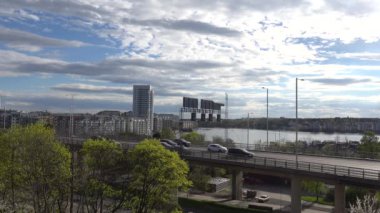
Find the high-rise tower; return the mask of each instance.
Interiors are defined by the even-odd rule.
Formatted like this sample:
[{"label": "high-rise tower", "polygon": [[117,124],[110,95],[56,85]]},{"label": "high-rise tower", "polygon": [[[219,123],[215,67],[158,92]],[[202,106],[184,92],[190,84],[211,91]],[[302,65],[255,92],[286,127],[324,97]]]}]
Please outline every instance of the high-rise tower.
[{"label": "high-rise tower", "polygon": [[147,127],[146,134],[148,135],[152,135],[153,127],[153,96],[154,94],[152,89],[150,85],[133,85],[133,113],[134,117],[145,118],[147,122]]}]

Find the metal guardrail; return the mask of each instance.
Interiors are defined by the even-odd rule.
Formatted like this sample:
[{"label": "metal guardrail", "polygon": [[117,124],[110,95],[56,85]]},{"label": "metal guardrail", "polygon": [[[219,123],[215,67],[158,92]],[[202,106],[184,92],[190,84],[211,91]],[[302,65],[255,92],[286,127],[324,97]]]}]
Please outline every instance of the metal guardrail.
[{"label": "metal guardrail", "polygon": [[[297,146],[297,154],[311,155],[325,157],[330,157],[346,158],[369,159],[380,160],[380,153],[370,152],[363,152],[346,148],[344,149],[338,148],[335,150],[324,150],[320,148],[314,147],[310,147]],[[268,145],[270,146],[259,144],[249,144],[247,147],[247,143],[234,143],[230,144],[222,144],[229,148],[244,148],[251,151],[270,152],[274,153],[278,153],[295,154],[296,151],[294,146],[278,146]],[[209,142],[204,145],[212,144],[214,142]],[[205,147],[203,146],[197,146],[200,147]],[[198,145],[193,145],[196,146]]]},{"label": "metal guardrail", "polygon": [[225,162],[239,162],[250,165],[255,166],[262,166],[270,168],[279,168],[310,172],[333,175],[343,177],[357,178],[367,180],[380,180],[380,170],[375,170],[352,167],[340,166],[328,164],[321,164],[308,162],[287,160],[263,157],[243,158],[236,157],[221,153],[213,153],[202,151],[193,151],[188,153],[181,153],[185,158],[189,157],[201,159],[218,160]]},{"label": "metal guardrail", "polygon": [[[330,152],[324,151],[319,150],[321,149],[311,148],[310,147],[304,148],[298,147],[297,152],[299,154],[310,155],[324,157],[348,158],[367,159],[365,160],[371,159],[380,160],[380,153],[376,153],[370,152],[372,153],[362,152],[352,152],[345,150],[344,151],[340,150]],[[229,148],[235,147],[236,148],[245,148],[252,151],[268,152],[275,153],[295,154],[294,146],[292,147],[283,147],[269,146],[258,144],[249,144],[247,148],[247,144],[241,143],[235,143],[226,146]],[[81,138],[60,137],[59,140],[66,144],[78,145],[78,146],[82,145],[85,139]],[[204,148],[204,150],[208,150],[206,146],[194,145],[192,146],[195,147]],[[120,143],[122,148],[127,147],[126,143]],[[212,144],[208,143],[204,145]]]},{"label": "metal guardrail", "polygon": [[[352,167],[340,166],[328,164],[323,164],[308,162],[289,160],[280,159],[264,157],[260,157],[256,156],[252,158],[244,158],[233,156],[227,154],[221,153],[214,153],[203,151],[191,150],[191,151],[180,153],[181,156],[185,157],[191,157],[200,159],[219,160],[222,162],[244,163],[244,164],[253,166],[261,166],[269,168],[276,168],[289,169],[299,171],[319,173],[324,174],[328,174],[337,176],[344,177],[356,178],[364,180],[371,180],[380,181],[380,170],[375,170]],[[83,145],[84,140],[80,139],[60,138],[61,142],[66,144],[79,146]],[[121,148],[126,150],[134,147],[135,144],[120,143]]]}]

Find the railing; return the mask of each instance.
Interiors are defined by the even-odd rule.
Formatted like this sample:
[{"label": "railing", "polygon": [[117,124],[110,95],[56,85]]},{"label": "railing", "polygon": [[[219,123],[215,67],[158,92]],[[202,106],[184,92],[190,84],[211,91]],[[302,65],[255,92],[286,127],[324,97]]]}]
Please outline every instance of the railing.
[{"label": "railing", "polygon": [[[368,152],[363,152],[348,150],[346,149],[342,150],[338,149],[333,151],[328,151],[320,149],[313,147],[297,147],[297,153],[300,154],[311,155],[325,157],[335,157],[346,158],[369,159],[373,159],[380,160],[380,153]],[[245,148],[251,151],[270,152],[274,153],[278,153],[295,154],[295,146],[271,146],[273,145],[268,146],[259,144],[248,144],[248,148],[246,143],[233,143],[226,146],[229,148],[233,147],[238,148]],[[85,139],[79,138],[61,137],[57,139],[66,144],[77,145],[82,145]],[[122,147],[126,147],[125,143],[120,143]],[[208,149],[204,146],[198,146],[204,148],[205,150]],[[192,146],[197,147],[196,144]]]},{"label": "railing", "polygon": [[[297,153],[300,154],[320,156],[327,156],[344,158],[348,158],[369,159],[380,160],[380,153],[372,152],[363,152],[358,150],[352,149],[346,148],[348,147],[342,148],[338,148],[330,150],[326,150],[322,148],[315,147],[309,146],[303,146],[299,145],[297,148]],[[231,143],[227,144],[223,144],[228,148],[232,147],[237,148],[244,148],[251,151],[269,152],[278,153],[284,153],[293,154],[296,152],[295,147],[293,144],[283,146],[269,145],[270,146],[259,144],[251,144],[241,143]],[[212,142],[208,142],[204,145],[212,144]]]},{"label": "railing", "polygon": [[279,168],[310,172],[318,173],[335,175],[336,176],[356,178],[368,180],[380,180],[380,170],[375,170],[358,168],[352,167],[340,166],[328,164],[321,164],[308,162],[287,160],[263,157],[257,157],[249,158],[237,157],[226,154],[220,153],[213,153],[201,151],[193,151],[186,153],[182,153],[183,158],[189,157],[201,159],[218,160],[222,162],[229,162],[234,163],[239,162],[252,167],[257,166],[261,166],[269,168]]},{"label": "railing", "polygon": [[[180,153],[184,158],[191,157],[201,159],[220,160],[220,163],[230,162],[233,163],[243,163],[249,166],[261,166],[269,168],[278,168],[289,169],[299,171],[312,172],[317,173],[328,174],[337,176],[346,177],[357,178],[367,180],[375,180],[380,181],[380,170],[375,170],[352,167],[340,166],[328,164],[323,164],[299,161],[279,159],[274,158],[262,157],[245,158],[233,156],[227,154],[221,153],[214,153],[203,151],[190,150],[186,152]],[[79,145],[83,145],[83,139],[60,138],[60,141],[66,144]],[[126,150],[134,147],[135,144],[120,143],[121,148]]]}]

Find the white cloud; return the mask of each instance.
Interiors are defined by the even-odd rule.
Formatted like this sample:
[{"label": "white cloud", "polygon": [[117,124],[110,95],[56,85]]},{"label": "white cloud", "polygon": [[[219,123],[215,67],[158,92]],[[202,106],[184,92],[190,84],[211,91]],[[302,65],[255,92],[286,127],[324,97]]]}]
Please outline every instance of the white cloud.
[{"label": "white cloud", "polygon": [[79,47],[87,45],[86,43],[78,41],[73,41],[58,39],[50,38],[27,32],[18,30],[0,27],[0,42],[12,48],[13,48],[25,51],[30,51],[32,52],[41,50],[44,47]]},{"label": "white cloud", "polygon": [[[55,92],[75,92],[94,99],[94,93],[105,94],[99,96],[100,100],[110,93],[119,98],[130,91],[130,85],[134,83],[151,83],[159,92],[159,103],[174,103],[181,95],[188,94],[223,99],[223,91],[230,91],[231,95],[243,100],[238,107],[231,106],[236,115],[243,110],[249,111],[256,110],[258,114],[263,113],[261,85],[271,87],[272,110],[274,116],[293,116],[294,92],[294,77],[303,77],[320,83],[309,82],[302,84],[302,92],[308,96],[303,103],[309,105],[305,110],[303,116],[325,115],[335,111],[331,109],[334,105],[328,105],[323,111],[317,103],[332,102],[332,98],[324,99],[327,90],[332,97],[341,97],[340,103],[346,102],[347,106],[335,106],[351,114],[358,114],[357,107],[353,102],[358,92],[366,93],[361,97],[371,97],[370,88],[377,88],[375,82],[380,80],[376,73],[380,70],[380,66],[368,64],[337,64],[328,60],[339,58],[376,61],[380,59],[379,54],[361,50],[357,52],[344,52],[337,54],[334,49],[359,40],[368,44],[380,40],[379,2],[367,0],[349,1],[328,0],[254,1],[250,0],[220,1],[188,0],[164,1],[143,0],[135,1],[115,0],[111,2],[98,0],[38,1],[13,0],[3,2],[0,14],[6,17],[25,19],[37,21],[42,20],[40,16],[50,17],[54,23],[54,16],[58,15],[66,30],[76,29],[92,33],[120,45],[123,53],[92,62],[73,62],[35,57],[10,51],[0,51],[0,75],[9,75],[42,74],[57,75],[67,74],[86,79],[87,83],[70,82],[53,86]],[[37,51],[45,47],[69,46],[80,47],[86,44],[77,41],[59,40],[25,32],[1,28],[3,32],[3,44],[21,50]],[[340,96],[341,92],[349,86],[352,95]],[[360,71],[367,74],[359,75]],[[102,83],[110,84],[105,87]]]},{"label": "white cloud", "polygon": [[380,61],[380,53],[376,52],[355,52],[357,53],[347,52],[349,53],[345,53],[335,54],[335,57],[340,58],[356,59],[361,60],[369,60]]}]

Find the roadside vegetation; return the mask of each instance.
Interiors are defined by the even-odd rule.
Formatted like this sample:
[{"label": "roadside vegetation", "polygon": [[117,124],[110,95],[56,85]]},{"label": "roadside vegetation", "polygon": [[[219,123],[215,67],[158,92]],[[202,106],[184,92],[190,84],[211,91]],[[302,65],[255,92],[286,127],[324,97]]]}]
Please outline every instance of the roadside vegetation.
[{"label": "roadside vegetation", "polygon": [[86,140],[79,151],[72,146],[72,151],[56,140],[54,131],[49,127],[42,124],[35,124],[24,127],[15,126],[0,134],[0,212],[76,212],[80,211],[91,212],[114,212],[129,209],[135,213],[158,212],[180,212],[181,209],[177,202],[177,190],[186,190],[192,183],[187,178],[189,170],[186,162],[180,159],[177,153],[164,149],[157,140],[149,139],[143,141],[130,150],[122,150],[119,144],[111,140],[99,138]]}]

